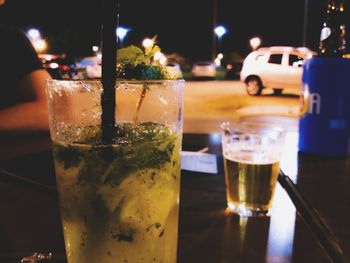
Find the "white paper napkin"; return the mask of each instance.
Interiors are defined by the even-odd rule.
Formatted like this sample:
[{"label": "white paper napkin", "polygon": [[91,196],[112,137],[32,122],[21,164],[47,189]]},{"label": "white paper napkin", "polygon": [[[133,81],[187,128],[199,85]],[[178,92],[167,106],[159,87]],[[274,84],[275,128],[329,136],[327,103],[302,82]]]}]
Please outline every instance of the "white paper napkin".
[{"label": "white paper napkin", "polygon": [[190,171],[208,173],[213,174],[217,174],[218,172],[217,163],[217,159],[215,154],[202,153],[198,152],[182,151],[181,165],[181,169]]}]

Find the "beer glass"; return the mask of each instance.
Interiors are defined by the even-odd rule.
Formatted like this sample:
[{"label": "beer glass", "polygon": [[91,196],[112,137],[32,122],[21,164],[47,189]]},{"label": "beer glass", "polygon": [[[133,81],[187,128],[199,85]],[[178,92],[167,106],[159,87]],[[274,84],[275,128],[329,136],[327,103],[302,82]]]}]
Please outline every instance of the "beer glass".
[{"label": "beer glass", "polygon": [[116,81],[116,107],[115,112],[116,120],[112,143],[106,145],[101,140],[101,98],[102,86],[99,81],[72,81],[50,80],[47,84],[50,132],[53,146],[53,152],[63,229],[68,262],[74,263],[98,262],[103,263],[126,262],[176,262],[178,229],[178,220],[180,180],[180,157],[182,134],[182,104],[184,80],[167,80],[145,81],[133,80]]},{"label": "beer glass", "polygon": [[279,165],[283,149],[285,130],[282,126],[257,122],[226,122],[221,125],[222,145],[224,160],[224,167],[226,186],[227,205],[231,211],[242,216],[269,216],[271,209],[274,193],[279,171]]}]

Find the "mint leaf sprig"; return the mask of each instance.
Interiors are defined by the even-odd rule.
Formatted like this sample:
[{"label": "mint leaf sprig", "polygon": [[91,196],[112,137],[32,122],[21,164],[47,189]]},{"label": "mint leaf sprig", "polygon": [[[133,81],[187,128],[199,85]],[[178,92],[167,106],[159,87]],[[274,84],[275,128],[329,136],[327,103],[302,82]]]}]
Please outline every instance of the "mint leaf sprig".
[{"label": "mint leaf sprig", "polygon": [[[125,48],[122,48],[117,51],[117,78],[121,79],[140,80],[153,80],[176,79],[182,79],[182,75],[180,71],[167,70],[169,69],[160,63],[160,60],[155,58],[156,55],[161,52],[161,48],[156,44],[156,36],[151,39],[153,44],[146,47],[143,50],[135,45],[131,45]],[[136,110],[133,120],[134,124],[138,124],[138,117],[142,104],[147,92],[150,87],[146,81],[143,85],[143,89],[139,99],[137,103]]]},{"label": "mint leaf sprig", "polygon": [[134,45],[131,45],[125,48],[118,49],[117,54],[117,78],[125,79],[144,80],[153,80],[176,79],[181,79],[182,77],[181,72],[174,74],[168,70],[166,66],[162,65],[159,60],[155,59],[155,55],[160,52],[161,52],[161,48],[156,44],[156,36],[151,39],[154,44],[142,49]]}]

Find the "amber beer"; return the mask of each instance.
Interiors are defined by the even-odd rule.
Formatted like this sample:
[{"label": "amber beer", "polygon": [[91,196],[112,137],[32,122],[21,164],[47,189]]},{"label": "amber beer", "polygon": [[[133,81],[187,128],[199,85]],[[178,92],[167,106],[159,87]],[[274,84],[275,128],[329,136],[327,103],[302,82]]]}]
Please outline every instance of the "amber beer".
[{"label": "amber beer", "polygon": [[256,211],[257,214],[261,213],[265,215],[268,214],[271,207],[278,175],[279,167],[279,162],[261,163],[256,163],[243,160],[239,160],[232,158],[229,156],[224,156],[224,163],[226,186],[227,199],[228,207],[232,210],[247,210]]},{"label": "amber beer", "polygon": [[257,216],[269,216],[279,172],[279,165],[284,147],[285,133],[285,129],[281,126],[275,123],[249,122],[236,121],[234,122],[225,122],[221,125],[222,145],[226,186],[227,205],[230,211],[244,217]]}]

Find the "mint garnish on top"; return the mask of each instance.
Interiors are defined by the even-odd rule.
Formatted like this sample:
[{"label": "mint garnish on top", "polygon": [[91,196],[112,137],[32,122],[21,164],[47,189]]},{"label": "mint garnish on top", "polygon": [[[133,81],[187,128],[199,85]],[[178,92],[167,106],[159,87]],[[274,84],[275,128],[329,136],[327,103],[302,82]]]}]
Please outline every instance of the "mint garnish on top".
[{"label": "mint garnish on top", "polygon": [[142,49],[134,45],[131,45],[125,48],[122,48],[117,51],[117,79],[136,80],[143,80],[144,82],[142,92],[137,102],[135,114],[133,120],[134,124],[138,123],[138,117],[142,104],[147,92],[152,84],[147,81],[156,80],[169,80],[182,79],[182,74],[180,70],[171,70],[160,62],[159,55],[162,56],[160,47],[155,44],[157,37],[153,37],[150,45],[145,47]]},{"label": "mint garnish on top", "polygon": [[[169,127],[153,123],[145,123],[135,126],[130,123],[124,123],[116,126],[115,135],[116,143],[112,149],[113,161],[106,160],[103,155],[103,146],[94,145],[86,146],[92,141],[97,141],[97,138],[90,138],[86,140],[67,145],[58,143],[55,143],[54,152],[55,156],[63,165],[65,169],[81,166],[79,172],[77,184],[88,181],[98,183],[107,183],[115,185],[119,184],[124,178],[134,171],[149,168],[153,168],[158,169],[166,163],[171,161],[177,138],[177,136],[170,131]],[[86,129],[94,129],[94,127],[86,127]]]},{"label": "mint garnish on top", "polygon": [[[176,79],[181,79],[182,75],[180,71],[175,74],[169,71],[166,66],[162,65],[159,60],[154,57],[161,52],[160,48],[157,44],[152,44],[143,50],[135,45],[131,45],[125,48],[118,49],[117,54],[117,78],[123,79],[146,80],[153,80]],[[157,42],[156,41],[156,36],[152,40],[153,43]]]}]

